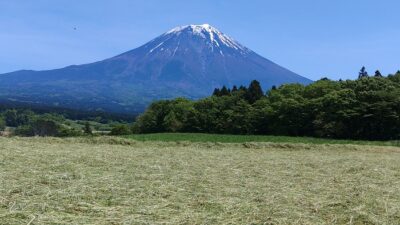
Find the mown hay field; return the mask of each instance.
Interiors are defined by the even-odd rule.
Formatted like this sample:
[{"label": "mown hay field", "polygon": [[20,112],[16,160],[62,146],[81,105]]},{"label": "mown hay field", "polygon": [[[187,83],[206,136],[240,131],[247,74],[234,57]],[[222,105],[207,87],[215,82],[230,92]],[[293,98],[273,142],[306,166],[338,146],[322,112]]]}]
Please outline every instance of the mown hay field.
[{"label": "mown hay field", "polygon": [[335,145],[324,144],[242,143],[140,142],[131,139],[103,138],[0,138],[0,224],[189,224],[400,224],[400,148],[379,146]]}]

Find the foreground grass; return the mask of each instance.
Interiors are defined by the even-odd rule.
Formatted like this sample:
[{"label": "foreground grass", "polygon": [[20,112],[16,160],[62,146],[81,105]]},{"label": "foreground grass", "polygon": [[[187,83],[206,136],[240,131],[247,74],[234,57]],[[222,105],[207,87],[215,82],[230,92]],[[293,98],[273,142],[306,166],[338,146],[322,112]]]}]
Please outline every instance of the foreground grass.
[{"label": "foreground grass", "polygon": [[86,139],[82,138],[62,139],[40,138],[0,138],[0,224],[168,224],[398,224],[400,220],[400,148],[368,146],[255,143],[236,144],[175,142],[139,142],[125,139],[105,138]]},{"label": "foreground grass", "polygon": [[344,144],[365,145],[388,146],[400,146],[400,141],[365,141],[343,140],[327,139],[307,137],[296,137],[278,136],[244,135],[235,135],[213,134],[189,133],[160,133],[156,134],[142,134],[123,136],[127,138],[140,141],[179,141],[202,142],[210,142],[233,143],[256,142],[288,143],[293,143],[316,144]]}]

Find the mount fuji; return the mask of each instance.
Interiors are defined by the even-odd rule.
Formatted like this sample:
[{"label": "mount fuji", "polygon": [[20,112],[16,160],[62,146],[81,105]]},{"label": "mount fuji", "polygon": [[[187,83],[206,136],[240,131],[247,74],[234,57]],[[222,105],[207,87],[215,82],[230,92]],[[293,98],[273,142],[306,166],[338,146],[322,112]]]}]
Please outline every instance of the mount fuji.
[{"label": "mount fuji", "polygon": [[204,25],[191,25],[174,28],[142,46],[135,49],[105,60],[89,64],[69,66],[61,69],[42,71],[23,70],[0,75],[0,99],[13,101],[88,110],[99,110],[115,112],[141,112],[152,100],[173,98],[181,96],[194,99],[210,95],[215,87],[239,85],[248,85],[251,80],[258,80],[266,90],[274,85],[279,85],[287,83],[296,83],[307,84],[313,82],[264,58],[208,24]]}]

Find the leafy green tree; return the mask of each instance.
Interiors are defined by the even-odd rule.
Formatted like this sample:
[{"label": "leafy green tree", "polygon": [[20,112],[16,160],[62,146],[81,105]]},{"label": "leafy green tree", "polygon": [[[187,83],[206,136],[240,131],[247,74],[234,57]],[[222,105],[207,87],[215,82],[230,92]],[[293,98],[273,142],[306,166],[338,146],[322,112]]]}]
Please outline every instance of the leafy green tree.
[{"label": "leafy green tree", "polygon": [[167,114],[167,112],[170,102],[166,100],[162,100],[162,101],[153,102],[143,114],[137,117],[135,124],[136,129],[141,133],[154,133],[165,132],[165,128],[162,125],[164,118]]},{"label": "leafy green tree", "polygon": [[314,127],[314,135],[319,137],[338,138],[344,138],[349,135],[351,135],[351,128],[350,124],[354,117],[358,116],[356,110],[357,104],[355,92],[350,89],[342,89],[344,90],[333,91],[316,100],[318,105],[316,112],[316,116],[312,123],[313,123]]},{"label": "leafy green tree", "polygon": [[40,118],[35,119],[29,124],[20,126],[15,130],[15,134],[17,135],[24,136],[60,136],[60,132],[61,128],[59,124],[56,122],[50,119],[43,117],[44,118],[38,117]]},{"label": "leafy green tree", "polygon": [[298,86],[299,92],[303,91],[300,89],[304,89],[304,93],[298,93],[308,99],[316,99],[324,96],[332,92],[337,91],[342,89],[340,82],[333,81],[328,79],[324,79],[326,80],[320,80],[313,83],[303,88]]},{"label": "leafy green tree", "polygon": [[251,133],[254,134],[271,134],[271,130],[272,118],[274,112],[272,107],[268,98],[262,98],[254,103],[249,113],[248,119],[250,124],[251,124]]},{"label": "leafy green tree", "polygon": [[7,126],[16,127],[19,125],[20,125],[18,119],[17,111],[14,109],[12,110],[7,110],[4,112],[4,116],[5,122]]},{"label": "leafy green tree", "polygon": [[178,119],[174,111],[171,111],[165,116],[163,125],[166,129],[167,132],[176,132],[181,131],[181,130],[183,126],[183,122],[179,120]]},{"label": "leafy green tree", "polygon": [[183,98],[179,98],[174,100],[162,101],[155,102],[147,109],[145,113],[138,117],[136,122],[134,126],[137,131],[144,133],[162,132],[171,131],[178,131],[183,130],[187,127],[185,122],[188,118],[188,114],[190,113],[193,108],[193,102]]},{"label": "leafy green tree", "polygon": [[233,105],[231,109],[227,110],[228,114],[226,120],[228,123],[227,129],[222,133],[239,134],[248,134],[253,133],[250,121],[250,113],[252,108],[247,101],[240,99]]},{"label": "leafy green tree", "polygon": [[52,120],[44,119],[41,118],[36,120],[32,123],[32,126],[33,132],[35,136],[57,136],[59,135],[60,127],[56,122]]},{"label": "leafy green tree", "polygon": [[14,109],[11,109],[7,110],[3,113],[5,121],[7,126],[13,127],[17,127],[19,126],[28,124],[29,122],[34,116],[33,112],[28,110],[20,111],[18,111]]},{"label": "leafy green tree", "polygon": [[195,121],[198,123],[193,126],[198,128],[197,130],[198,132],[211,133],[216,133],[218,129],[221,125],[218,125],[221,123],[219,118],[221,118],[220,103],[224,100],[221,98],[205,98],[195,102],[193,107],[196,112],[197,117]]}]

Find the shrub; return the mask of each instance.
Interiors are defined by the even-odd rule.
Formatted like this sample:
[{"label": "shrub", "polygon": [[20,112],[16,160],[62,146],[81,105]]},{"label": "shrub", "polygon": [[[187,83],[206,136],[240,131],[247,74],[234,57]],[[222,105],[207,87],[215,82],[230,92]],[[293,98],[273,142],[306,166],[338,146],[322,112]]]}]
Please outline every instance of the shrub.
[{"label": "shrub", "polygon": [[110,135],[128,135],[132,133],[131,129],[126,125],[118,125],[113,128],[112,129],[110,133]]},{"label": "shrub", "polygon": [[83,129],[85,134],[90,135],[92,135],[93,134],[92,129],[89,122],[86,121],[84,125],[84,129]]},{"label": "shrub", "polygon": [[58,136],[63,137],[73,137],[82,136],[82,132],[83,131],[79,130],[72,128],[72,129],[65,127],[61,127],[60,131],[59,132]]},{"label": "shrub", "polygon": [[33,129],[31,125],[23,125],[18,127],[17,127],[14,132],[15,135],[20,136],[27,136],[27,137],[31,136],[35,136]]},{"label": "shrub", "polygon": [[32,124],[32,126],[35,136],[59,136],[60,126],[55,121],[44,119],[36,119]]},{"label": "shrub", "polygon": [[0,131],[3,131],[4,130],[6,126],[4,118],[0,117]]},{"label": "shrub", "polygon": [[38,118],[33,121],[27,125],[23,125],[16,128],[15,133],[16,135],[23,136],[63,136],[61,135],[66,133],[62,131],[62,127],[56,122],[55,121],[43,118]]}]

